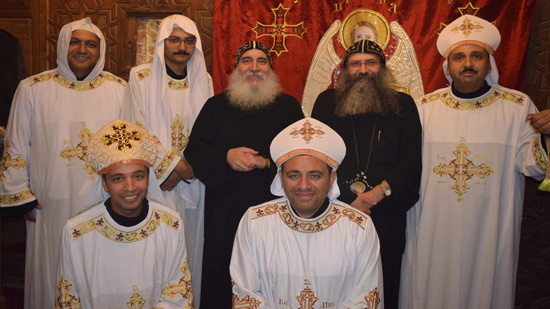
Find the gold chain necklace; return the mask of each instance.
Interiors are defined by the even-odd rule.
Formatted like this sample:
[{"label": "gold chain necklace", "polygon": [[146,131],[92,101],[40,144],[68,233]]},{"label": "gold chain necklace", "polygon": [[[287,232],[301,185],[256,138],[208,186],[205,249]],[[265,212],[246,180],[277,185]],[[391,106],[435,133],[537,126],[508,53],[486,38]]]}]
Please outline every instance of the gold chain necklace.
[{"label": "gold chain necklace", "polygon": [[354,122],[353,116],[354,115],[350,116],[352,124],[352,128],[354,143],[357,169],[358,171],[353,179],[343,182],[350,185],[350,189],[353,193],[357,194],[365,192],[367,189],[373,189],[373,186],[368,183],[367,178],[367,174],[370,162],[373,144],[376,125],[378,116],[376,114],[375,118],[372,131],[369,149],[366,166],[364,172],[363,170],[359,171],[360,169],[360,165],[359,154]]}]

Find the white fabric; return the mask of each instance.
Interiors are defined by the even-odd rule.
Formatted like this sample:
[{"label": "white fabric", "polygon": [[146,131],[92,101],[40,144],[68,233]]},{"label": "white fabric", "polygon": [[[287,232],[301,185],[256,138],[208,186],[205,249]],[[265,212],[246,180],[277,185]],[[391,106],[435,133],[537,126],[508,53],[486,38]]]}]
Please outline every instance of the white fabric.
[{"label": "white fabric", "polygon": [[[319,158],[331,167],[335,172],[344,158],[346,153],[346,147],[342,138],[331,128],[317,119],[306,117],[295,122],[280,132],[273,140],[270,146],[270,152],[272,159],[276,164],[278,169],[270,188],[272,194],[276,196],[285,196],[279,173],[284,162],[295,156],[302,155],[310,155]],[[329,201],[335,200],[340,194],[336,178],[328,194]]]},{"label": "white fabric", "polygon": [[465,44],[474,44],[479,45],[485,48],[490,55],[495,51],[496,51],[501,41],[501,37],[498,29],[491,23],[483,19],[473,15],[465,14],[453,21],[442,30],[439,36],[436,44],[439,52],[443,57],[448,57],[449,53],[463,42]]},{"label": "white fabric", "polygon": [[[542,179],[545,173],[539,166],[547,166],[548,159],[540,146],[540,138],[526,120],[527,114],[537,112],[536,107],[527,95],[514,90],[494,86],[486,95],[468,100],[459,100],[448,87],[422,97],[417,103],[423,130],[423,169],[419,202],[408,212],[406,249],[403,261],[400,306],[404,308],[513,308],[524,192],[524,175]],[[451,173],[485,171],[483,178],[477,173],[468,177],[441,175],[443,170]],[[464,191],[461,197],[452,187],[456,181]],[[456,158],[455,167],[447,168]],[[462,155],[470,162],[461,160]],[[466,147],[457,149],[461,143]]]},{"label": "white fabric", "polygon": [[[285,197],[248,209],[241,221],[235,239],[230,267],[233,284],[233,305],[237,308],[236,304],[251,304],[261,302],[257,308],[312,308],[313,303],[315,308],[383,308],[383,281],[378,237],[370,217],[337,200],[333,201],[322,215],[313,219],[300,219],[290,208]],[[315,297],[306,305],[298,298],[308,287]],[[377,306],[368,306],[366,298],[377,289],[379,298],[373,297],[372,302],[381,301]]]},{"label": "white fabric", "polygon": [[[6,150],[10,158],[17,158],[25,162],[25,166],[13,166],[9,164],[5,170],[0,169],[0,174],[5,177],[0,183],[0,206],[5,207],[22,205],[36,200],[44,207],[40,210],[33,210],[37,222],[27,222],[25,289],[25,308],[52,308],[54,304],[55,288],[55,273],[61,233],[66,220],[83,210],[83,203],[97,177],[89,165],[83,159],[90,136],[111,120],[118,117],[123,96],[125,81],[103,70],[104,48],[100,49],[100,60],[91,74],[86,78],[88,82],[77,82],[72,73],[67,73],[67,46],[73,29],[80,28],[84,24],[90,27],[89,20],[84,19],[69,24],[62,29],[58,41],[62,45],[58,49],[58,62],[66,65],[28,78],[20,83],[13,100],[5,139],[10,143]],[[65,158],[62,153],[69,154],[68,149],[78,149]],[[103,37],[100,32],[96,33],[103,43]]]},{"label": "white fabric", "polygon": [[[20,158],[26,161],[26,166],[19,169],[8,167],[4,172],[5,178],[0,184],[0,203],[1,207],[22,205],[37,199],[44,208],[34,211],[37,223],[27,222],[27,239],[25,285],[25,308],[52,308],[55,291],[55,273],[60,235],[66,220],[83,210],[83,203],[91,189],[97,176],[88,164],[79,157],[64,158],[61,154],[69,149],[86,147],[91,135],[111,120],[118,117],[123,95],[125,82],[106,72],[89,82],[102,81],[100,85],[90,90],[80,91],[65,87],[64,82],[87,86],[88,82],[79,83],[64,79],[56,69],[26,79],[20,83],[12,104],[6,137],[10,144],[8,152],[11,158]],[[113,78],[112,82],[104,77]],[[35,83],[35,79],[44,80]]]},{"label": "white fabric", "polygon": [[[194,22],[188,18],[180,15],[173,15],[164,19],[160,26],[157,38],[153,64],[145,64],[132,68],[129,78],[129,83],[125,94],[123,107],[121,113],[121,118],[134,122],[138,122],[146,126],[149,132],[157,136],[162,144],[159,148],[157,163],[155,167],[158,171],[160,163],[170,161],[169,165],[165,167],[161,166],[162,174],[157,176],[159,185],[169,176],[181,158],[197,116],[207,99],[213,95],[213,87],[211,79],[207,72],[202,49],[200,36]],[[195,304],[198,308],[202,263],[202,250],[204,239],[204,185],[198,180],[193,180],[188,184],[181,181],[172,191],[163,191],[164,198],[166,205],[177,210],[184,219],[186,232],[186,240],[193,281],[193,290],[196,297]],[[164,58],[164,39],[168,37],[176,26],[181,27],[185,32],[195,35],[197,39],[193,55],[187,64],[187,77],[183,80],[174,80],[167,75]],[[180,137],[172,138],[173,134]]]},{"label": "white fabric", "polygon": [[85,30],[94,33],[99,38],[100,44],[99,48],[100,56],[94,68],[82,81],[89,81],[94,79],[103,71],[105,60],[105,50],[106,48],[105,39],[100,29],[92,23],[89,17],[66,24],[61,29],[57,44],[57,60],[58,68],[64,76],[72,80],[76,81],[77,79],[69,66],[67,57],[69,44],[73,31],[78,30]]},{"label": "white fabric", "polygon": [[[110,216],[103,202],[69,220],[63,229],[56,287],[60,285],[60,278],[64,279],[72,286],[69,290],[61,289],[65,294],[60,298],[60,291],[57,292],[57,301],[65,301],[70,295],[81,302],[82,308],[130,308],[127,304],[135,291],[146,301],[140,306],[135,305],[131,308],[149,308],[155,306],[163,308],[191,308],[192,297],[187,299],[185,289],[190,280],[186,253],[185,238],[180,216],[174,210],[154,202],[149,202],[149,210],[147,218],[135,226],[127,227],[117,224]],[[180,285],[171,298],[167,292],[169,284]],[[138,239],[134,241],[129,241],[130,235]],[[125,235],[118,239],[116,235]],[[148,235],[143,238],[143,232]],[[113,235],[110,239],[107,235]]]}]

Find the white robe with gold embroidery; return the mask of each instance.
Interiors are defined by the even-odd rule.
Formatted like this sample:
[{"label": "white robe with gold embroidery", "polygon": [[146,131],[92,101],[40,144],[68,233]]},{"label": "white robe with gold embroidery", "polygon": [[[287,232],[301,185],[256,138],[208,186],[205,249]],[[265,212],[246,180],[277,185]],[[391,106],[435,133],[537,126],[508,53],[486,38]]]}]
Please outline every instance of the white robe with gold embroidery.
[{"label": "white robe with gold embroidery", "polygon": [[233,304],[237,309],[241,305],[258,305],[254,308],[333,308],[383,308],[383,282],[378,237],[370,217],[337,200],[332,201],[325,212],[317,218],[309,219],[298,218],[290,207],[285,197],[248,209],[241,221],[235,239],[230,268],[233,285]]},{"label": "white robe with gold embroidery", "polygon": [[5,207],[17,206],[36,200],[43,206],[42,210],[35,209],[36,223],[27,222],[26,271],[25,275],[26,305],[30,308],[50,308],[54,305],[55,287],[55,271],[62,229],[68,219],[83,210],[83,204],[97,177],[85,156],[88,144],[93,134],[109,122],[117,118],[120,111],[124,89],[125,81],[107,72],[102,73],[94,79],[84,82],[74,82],[64,77],[56,68],[28,78],[20,83],[13,100],[5,141],[4,161],[0,167],[0,206]]},{"label": "white robe with gold embroidery", "polygon": [[543,178],[549,161],[540,144],[540,138],[526,120],[527,114],[538,112],[527,94],[497,86],[483,96],[466,100],[455,97],[450,88],[441,89],[425,96],[417,102],[423,129],[423,169],[419,202],[408,213],[407,244],[402,270],[401,307],[408,308],[509,308],[514,307],[515,281],[519,250],[520,228],[524,195],[524,176]]},{"label": "white robe with gold embroidery", "polygon": [[[170,126],[171,136],[165,140],[160,140],[162,145],[159,149],[158,157],[154,169],[160,185],[172,172],[182,156],[195,120],[205,102],[197,102],[193,100],[193,96],[189,87],[187,78],[180,80],[175,80],[167,76],[167,85],[163,96],[164,104],[169,110],[164,111],[168,123],[154,125],[147,121],[150,108],[147,104],[148,92],[154,80],[150,77],[151,69],[151,64],[144,64],[139,66],[132,68],[121,114],[121,118],[144,125],[149,129],[162,125]],[[189,259],[194,280],[193,288],[198,292],[200,288],[200,278],[202,263],[202,248],[204,240],[204,186],[199,180],[195,179],[188,184],[182,181],[171,191],[162,191],[167,206],[177,210],[184,219]],[[209,85],[212,94],[212,86],[210,77],[208,75]],[[165,120],[160,119],[150,120],[160,122]],[[153,130],[152,134],[158,134]]]},{"label": "white robe with gold embroidery", "polygon": [[103,202],[72,218],[68,221],[63,231],[58,272],[56,308],[75,308],[78,303],[84,308],[150,308],[154,306],[165,308],[192,308],[191,281],[187,258],[184,233],[181,218],[176,211],[155,202],[149,200],[149,209],[146,219],[133,227],[125,227],[118,224],[111,218]]}]

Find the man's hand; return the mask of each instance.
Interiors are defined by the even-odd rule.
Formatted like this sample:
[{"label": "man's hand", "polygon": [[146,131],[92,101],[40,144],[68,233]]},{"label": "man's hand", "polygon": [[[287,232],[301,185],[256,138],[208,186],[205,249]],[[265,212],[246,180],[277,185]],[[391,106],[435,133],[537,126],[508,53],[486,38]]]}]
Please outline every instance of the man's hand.
[{"label": "man's hand", "polygon": [[531,122],[530,123],[537,132],[547,135],[550,135],[550,109],[547,109],[535,114],[530,114],[528,115],[526,120]]},{"label": "man's hand", "polygon": [[227,162],[232,169],[236,171],[245,172],[251,171],[252,169],[257,168],[257,165],[264,166],[262,165],[266,163],[260,163],[258,158],[262,158],[259,156],[257,156],[258,152],[250,148],[244,147],[239,147],[230,149],[227,154]]},{"label": "man's hand", "polygon": [[385,196],[383,191],[381,187],[377,185],[372,189],[366,192],[360,193],[356,196],[358,197],[349,205],[369,215],[371,214],[370,208],[379,203]]},{"label": "man's hand", "polygon": [[174,189],[181,180],[182,180],[180,176],[176,171],[177,170],[173,170],[171,174],[168,177],[161,185],[160,187],[162,191],[170,191]]},{"label": "man's hand", "polygon": [[[27,221],[28,221],[36,222],[36,217],[34,215],[32,210],[23,215],[23,218]],[[42,205],[41,204],[37,204],[36,209],[42,209]]]},{"label": "man's hand", "polygon": [[178,163],[176,167],[175,166],[175,170],[183,180],[188,179],[195,178],[193,169],[186,159],[182,158]]}]

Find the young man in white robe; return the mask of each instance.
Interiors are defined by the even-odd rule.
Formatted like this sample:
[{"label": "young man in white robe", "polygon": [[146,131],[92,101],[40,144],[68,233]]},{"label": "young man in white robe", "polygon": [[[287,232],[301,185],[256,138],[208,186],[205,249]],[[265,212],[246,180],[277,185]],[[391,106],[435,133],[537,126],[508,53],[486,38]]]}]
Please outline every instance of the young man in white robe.
[{"label": "young man in white robe", "polygon": [[156,201],[162,197],[151,168],[156,158],[158,140],[140,126],[118,119],[111,122],[96,133],[89,143],[87,156],[93,168],[102,178],[97,180],[97,189],[101,185],[103,190],[92,191],[90,199],[102,198],[101,202],[67,221],[62,236],[57,279],[58,277],[56,308],[193,308],[190,272],[187,257],[183,222],[176,210],[167,207]]},{"label": "young man in white robe", "polygon": [[441,33],[436,46],[445,60],[443,69],[451,85],[420,98],[417,102],[423,133],[423,168],[419,202],[408,213],[406,252],[403,261],[400,306],[404,308],[513,308],[523,202],[525,176],[544,178],[548,163],[544,137],[535,131],[550,134],[550,112],[546,110],[539,113],[530,98],[521,92],[498,85],[498,73],[493,54],[501,40],[498,29],[491,23],[475,16],[465,15],[450,23]]},{"label": "young man in white robe", "polygon": [[126,81],[104,70],[106,45],[104,36],[88,17],[65,25],[61,30],[57,44],[57,68],[25,79],[20,83],[13,100],[5,138],[3,161],[0,167],[0,206],[25,215],[27,226],[25,281],[25,308],[52,308],[54,304],[56,280],[55,275],[60,236],[66,220],[83,210],[83,204],[97,176],[86,158],[87,147],[92,134],[119,115]]},{"label": "young man in white robe", "polygon": [[194,22],[187,17],[180,15],[173,15],[165,18],[160,24],[156,40],[153,63],[145,64],[132,68],[125,95],[121,118],[140,123],[146,126],[150,132],[159,138],[163,147],[160,153],[160,159],[155,167],[155,174],[161,186],[167,206],[176,209],[184,219],[190,264],[193,276],[193,287],[197,303],[200,289],[204,232],[204,185],[194,178],[193,169],[183,156],[194,122],[206,100],[213,95],[213,90],[211,78],[207,71],[199,32]]},{"label": "young man in white robe", "polygon": [[383,308],[383,281],[378,237],[370,216],[336,199],[340,193],[336,180],[336,170],[345,156],[346,148],[343,140],[334,130],[317,120],[310,118],[305,118],[294,123],[279,133],[272,142],[270,153],[279,170],[271,186],[271,192],[280,198],[249,208],[241,220],[235,239],[230,267],[233,284],[233,307],[253,308],[375,308]]}]

